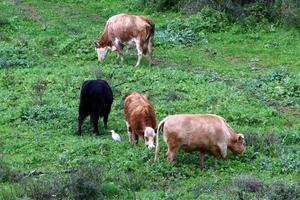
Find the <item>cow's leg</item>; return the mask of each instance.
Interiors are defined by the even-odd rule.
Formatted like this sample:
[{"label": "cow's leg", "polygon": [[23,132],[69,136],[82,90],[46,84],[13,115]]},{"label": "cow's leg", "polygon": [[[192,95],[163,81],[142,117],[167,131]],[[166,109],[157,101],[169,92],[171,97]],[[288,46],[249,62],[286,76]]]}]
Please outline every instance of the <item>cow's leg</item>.
[{"label": "cow's leg", "polygon": [[92,114],[91,116],[93,124],[93,132],[97,134],[95,135],[99,135],[98,125],[99,115],[97,114]]},{"label": "cow's leg", "polygon": [[173,162],[175,158],[176,154],[177,150],[178,152],[179,146],[177,146],[173,145],[175,146],[168,146],[167,159],[169,162]]},{"label": "cow's leg", "polygon": [[129,142],[132,143],[132,134],[130,130],[131,130],[129,123],[126,121],[125,121],[127,129],[128,137],[129,138]]},{"label": "cow's leg", "polygon": [[137,40],[136,45],[138,57],[137,63],[136,63],[135,67],[139,66],[142,58],[143,53],[143,49],[141,44],[139,40],[138,42]]},{"label": "cow's leg", "polygon": [[119,42],[116,46],[117,56],[117,58],[121,60],[123,63],[124,58],[123,55],[123,51],[124,45],[123,44]]},{"label": "cow's leg", "polygon": [[220,157],[220,156],[224,159],[228,158],[227,157],[227,144],[218,144],[218,157]]},{"label": "cow's leg", "polygon": [[147,55],[150,66],[151,65],[153,64],[152,51],[153,53],[153,43],[154,45],[153,41],[153,37],[152,36],[149,40],[147,47],[148,47],[147,51]]},{"label": "cow's leg", "polygon": [[105,111],[104,112],[103,116],[104,128],[107,129],[108,127],[108,119],[110,112],[111,109],[109,108]]},{"label": "cow's leg", "polygon": [[81,128],[85,118],[86,118],[87,114],[85,113],[80,113],[78,119],[78,127],[77,134],[80,135],[81,135],[82,132]]},{"label": "cow's leg", "polygon": [[201,151],[200,152],[199,157],[200,155],[199,164],[201,169],[204,169],[205,166],[204,161],[205,157],[205,153]]},{"label": "cow's leg", "polygon": [[138,144],[138,135],[133,133],[132,135],[133,139],[132,137],[133,141],[134,144]]},{"label": "cow's leg", "polygon": [[104,128],[107,129],[108,128],[107,123],[108,125],[108,118],[109,114],[105,114],[107,115],[104,115],[103,120],[104,124]]}]

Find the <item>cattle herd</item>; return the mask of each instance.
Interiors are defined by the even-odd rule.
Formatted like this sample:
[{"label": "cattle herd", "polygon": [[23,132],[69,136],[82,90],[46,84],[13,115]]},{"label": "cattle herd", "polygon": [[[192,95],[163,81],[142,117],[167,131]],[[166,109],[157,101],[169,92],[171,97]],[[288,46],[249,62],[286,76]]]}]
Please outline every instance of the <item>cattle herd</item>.
[{"label": "cattle herd", "polygon": [[[149,97],[138,93],[139,92],[133,92],[125,98],[124,105],[124,111],[129,140],[132,143],[137,143],[139,138],[143,138],[148,149],[155,148],[154,141],[156,136],[156,144],[154,160],[157,160],[159,151],[159,137],[158,133],[162,128],[164,142],[167,144],[168,149],[166,154],[168,161],[173,162],[177,151],[181,149],[188,152],[193,151],[200,151],[200,167],[204,168],[204,154],[208,153],[218,158],[227,158],[227,149],[231,150],[234,154],[242,154],[245,150],[245,142],[244,135],[234,131],[222,117],[210,114],[180,114],[167,116],[157,126],[154,107],[151,102]],[[126,43],[135,43],[138,55],[138,60],[135,66],[139,65],[143,54],[147,54],[150,65],[152,61],[153,42],[155,26],[153,22],[148,18],[144,16],[135,16],[124,14],[120,14],[112,17],[107,21],[104,32],[100,40],[95,45],[99,60],[104,60],[108,49],[116,52],[119,59],[123,60],[123,48]],[[81,88],[80,99],[78,123],[78,134],[81,134],[81,127],[85,118],[89,115],[95,133],[99,135],[98,126],[99,117],[103,117],[104,127],[106,130],[109,115],[113,101],[113,93],[108,83],[104,80],[89,80],[84,82]],[[113,138],[118,136],[112,130]]]}]

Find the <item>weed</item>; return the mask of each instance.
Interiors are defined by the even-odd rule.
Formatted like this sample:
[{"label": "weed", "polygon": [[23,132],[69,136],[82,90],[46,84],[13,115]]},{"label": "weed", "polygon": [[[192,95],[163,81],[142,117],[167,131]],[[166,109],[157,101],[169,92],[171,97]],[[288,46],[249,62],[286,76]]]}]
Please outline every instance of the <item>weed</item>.
[{"label": "weed", "polygon": [[45,80],[40,80],[36,81],[36,82],[34,86],[35,93],[37,97],[37,101],[39,105],[42,105],[43,103],[43,98],[42,98],[44,93],[47,88],[47,86],[49,82]]},{"label": "weed", "polygon": [[167,101],[172,101],[179,100],[183,98],[183,94],[182,94],[178,92],[173,89],[170,89],[167,94],[166,97]]}]

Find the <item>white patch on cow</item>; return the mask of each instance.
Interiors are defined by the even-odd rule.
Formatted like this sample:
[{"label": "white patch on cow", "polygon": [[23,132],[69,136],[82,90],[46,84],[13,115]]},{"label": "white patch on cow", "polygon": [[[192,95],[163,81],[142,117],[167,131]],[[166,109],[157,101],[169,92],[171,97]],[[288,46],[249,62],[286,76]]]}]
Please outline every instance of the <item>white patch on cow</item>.
[{"label": "white patch on cow", "polygon": [[155,132],[153,128],[149,127],[146,127],[144,133],[145,136],[150,137],[154,137],[155,136]]},{"label": "white patch on cow", "polygon": [[117,48],[114,46],[112,46],[111,49],[111,51],[116,51]]},{"label": "white patch on cow", "polygon": [[142,58],[143,52],[143,50],[141,46],[140,41],[136,40],[136,47],[138,55],[138,59],[136,64],[135,67],[139,66]]},{"label": "white patch on cow", "polygon": [[95,49],[97,53],[98,59],[99,61],[103,61],[105,59],[107,52],[107,48],[105,47],[103,48],[95,48]]},{"label": "white patch on cow", "polygon": [[133,38],[126,43],[133,46],[136,45],[137,41],[137,39],[135,38]]},{"label": "white patch on cow", "polygon": [[147,149],[151,149],[155,147],[154,143],[155,131],[154,129],[150,127],[146,127],[144,131],[144,133],[145,145],[149,148]]},{"label": "white patch on cow", "polygon": [[129,130],[130,125],[129,124],[127,121],[125,121],[127,129],[128,136],[129,140],[130,143],[131,141],[131,132]]}]

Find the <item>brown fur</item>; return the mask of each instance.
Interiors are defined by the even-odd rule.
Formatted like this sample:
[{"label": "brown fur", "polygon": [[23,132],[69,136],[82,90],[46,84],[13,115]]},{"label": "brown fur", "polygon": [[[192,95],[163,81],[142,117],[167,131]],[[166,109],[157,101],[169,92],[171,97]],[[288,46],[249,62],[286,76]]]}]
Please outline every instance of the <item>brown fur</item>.
[{"label": "brown fur", "polygon": [[[150,64],[152,61],[153,39],[154,37],[155,24],[148,17],[144,16],[136,16],[124,14],[120,14],[112,17],[107,21],[105,29],[101,38],[96,44],[96,48],[101,48],[108,47],[110,48],[115,47],[119,57],[123,57],[123,50],[124,44],[134,39],[141,43],[136,48],[141,50],[143,54],[148,54],[148,57]],[[119,40],[116,44],[116,37]],[[137,65],[140,63],[138,61]]]},{"label": "brown fur", "polygon": [[152,127],[154,130],[156,126],[156,121],[154,109],[151,103],[147,97],[140,94],[136,92],[134,92],[125,98],[124,109],[126,121],[128,122],[130,127],[129,131],[133,134],[134,138],[143,137],[144,137],[144,133],[145,127]]},{"label": "brown fur", "polygon": [[[177,150],[181,149],[188,152],[193,151],[200,151],[202,156],[206,153],[211,154],[219,159],[221,157],[225,159],[227,155],[227,148],[229,148],[233,153],[237,154],[241,154],[245,150],[244,143],[244,138],[242,134],[237,134],[225,121],[222,117],[216,115],[206,114],[194,114],[196,115],[188,114],[182,114],[180,115],[174,115],[166,117],[165,119],[161,121],[158,127],[157,134],[161,126],[163,128],[164,140],[168,146],[168,150],[167,155],[169,161],[173,161],[175,157]],[[158,144],[158,133],[156,136],[157,144],[156,143],[155,161],[157,158],[159,149]],[[202,157],[201,160],[200,166],[204,168],[204,162]]]}]

